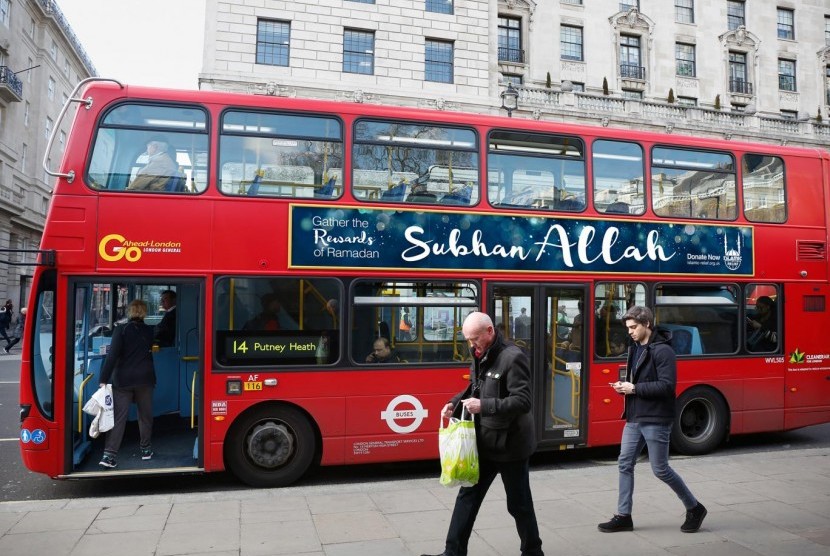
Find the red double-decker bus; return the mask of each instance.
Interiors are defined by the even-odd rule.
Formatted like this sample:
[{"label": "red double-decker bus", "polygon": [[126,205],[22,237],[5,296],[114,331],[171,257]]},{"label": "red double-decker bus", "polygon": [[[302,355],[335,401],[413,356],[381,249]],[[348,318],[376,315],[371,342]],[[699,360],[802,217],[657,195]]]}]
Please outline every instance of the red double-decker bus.
[{"label": "red double-decker bus", "polygon": [[[678,358],[678,415],[673,434],[673,448],[688,455],[711,451],[733,434],[787,430],[830,421],[830,373],[827,257],[830,156],[823,151],[440,111],[264,96],[152,89],[95,79],[81,83],[69,102],[74,122],[55,174],[57,178],[32,287],[21,372],[21,452],[27,468],[56,478],[229,470],[249,485],[286,486],[312,467],[436,458],[439,409],[468,382],[469,355],[459,329],[465,316],[474,309],[489,312],[504,335],[526,350],[531,362],[539,450],[611,445],[620,439],[622,400],[607,386],[623,372],[627,336],[619,318],[634,303],[654,307],[657,324],[672,330]],[[114,470],[99,469],[103,441],[87,435],[91,417],[80,409],[96,389],[110,337],[131,299],[144,299],[152,310],[146,322],[161,320],[160,295],[169,289],[176,293],[176,330],[172,343],[155,347],[153,459],[139,458],[137,433],[130,424]],[[370,356],[379,338],[394,352],[384,363]]]}]

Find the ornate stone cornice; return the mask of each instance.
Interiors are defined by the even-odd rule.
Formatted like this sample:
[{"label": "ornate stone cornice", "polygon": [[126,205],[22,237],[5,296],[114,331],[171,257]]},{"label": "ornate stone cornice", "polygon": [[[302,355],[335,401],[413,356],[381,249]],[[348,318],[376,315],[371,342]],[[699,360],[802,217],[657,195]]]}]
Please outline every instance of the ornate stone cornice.
[{"label": "ornate stone cornice", "polygon": [[760,45],[760,39],[754,34],[746,30],[745,26],[739,26],[737,29],[724,33],[719,36],[721,43],[725,48],[734,47],[742,48],[748,50],[753,50],[757,51]]},{"label": "ornate stone cornice", "polygon": [[621,12],[609,18],[611,24],[613,29],[618,32],[623,31],[634,31],[645,32],[651,35],[655,26],[655,22],[635,8],[632,8],[626,12]]},{"label": "ornate stone cornice", "polygon": [[527,13],[528,25],[528,29],[532,31],[533,17],[537,6],[535,0],[500,0],[499,4],[499,8],[514,12],[523,12]]}]

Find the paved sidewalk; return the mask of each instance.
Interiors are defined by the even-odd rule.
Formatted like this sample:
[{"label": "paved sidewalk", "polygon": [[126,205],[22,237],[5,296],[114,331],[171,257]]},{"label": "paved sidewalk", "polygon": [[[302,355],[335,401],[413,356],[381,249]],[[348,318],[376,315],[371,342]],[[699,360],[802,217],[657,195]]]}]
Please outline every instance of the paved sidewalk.
[{"label": "paved sidewalk", "polygon": [[[425,479],[191,494],[0,503],[0,553],[4,556],[58,556],[211,555],[405,556],[441,552],[456,490],[441,488],[436,479]],[[830,552],[830,448],[672,459],[672,464],[710,511],[699,533],[680,533],[685,511],[668,487],[652,476],[647,461],[637,466],[633,533],[602,534],[595,525],[611,516],[615,507],[617,475],[615,464],[560,470],[531,470],[531,483],[546,555],[637,556],[665,555],[706,556],[827,556]],[[478,517],[470,548],[471,556],[518,555],[519,542],[510,516],[506,513],[503,490],[497,479]]]}]

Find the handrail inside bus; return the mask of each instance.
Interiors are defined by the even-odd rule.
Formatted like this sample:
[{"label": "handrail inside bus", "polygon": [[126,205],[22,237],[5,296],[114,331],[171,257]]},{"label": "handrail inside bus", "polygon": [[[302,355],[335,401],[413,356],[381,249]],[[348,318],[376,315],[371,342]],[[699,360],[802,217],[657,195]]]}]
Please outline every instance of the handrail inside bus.
[{"label": "handrail inside bus", "polygon": [[75,96],[82,87],[88,83],[99,81],[116,83],[122,90],[125,86],[117,80],[111,78],[89,77],[79,82],[75,87],[64,104],[58,116],[47,144],[42,164],[44,171],[49,175],[55,177],[62,177],[66,178],[68,183],[74,182],[75,171],[71,170],[67,173],[55,172],[51,171],[47,166],[49,154],[56,135],[59,132],[60,124],[68,109],[70,103],[76,102],[85,104],[86,110],[90,109],[93,103],[92,97],[82,98]]}]

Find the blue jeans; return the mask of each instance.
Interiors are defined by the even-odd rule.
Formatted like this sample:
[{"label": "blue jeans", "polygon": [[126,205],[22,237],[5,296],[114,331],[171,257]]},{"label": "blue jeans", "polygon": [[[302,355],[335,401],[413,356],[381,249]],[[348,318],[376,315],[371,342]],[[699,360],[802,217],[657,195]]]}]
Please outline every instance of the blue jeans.
[{"label": "blue jeans", "polygon": [[634,477],[634,470],[637,459],[644,446],[648,446],[648,455],[652,470],[655,476],[667,484],[678,496],[687,510],[693,509],[698,503],[682,479],[669,465],[669,446],[672,424],[668,423],[625,423],[621,443],[620,453],[618,461],[619,475],[618,515],[631,515],[633,503]]}]

